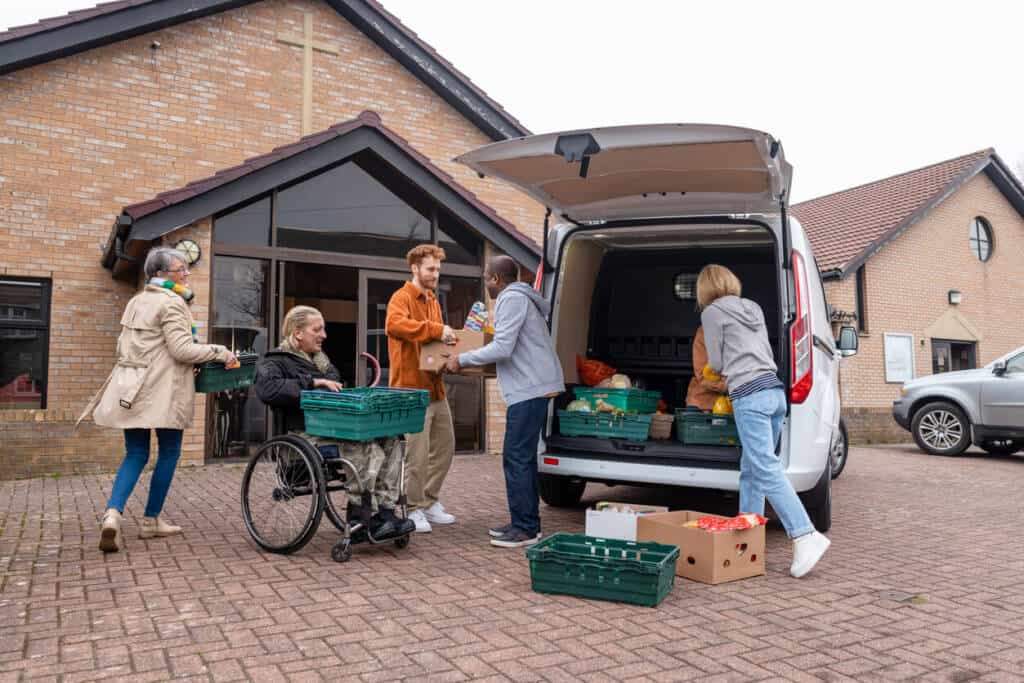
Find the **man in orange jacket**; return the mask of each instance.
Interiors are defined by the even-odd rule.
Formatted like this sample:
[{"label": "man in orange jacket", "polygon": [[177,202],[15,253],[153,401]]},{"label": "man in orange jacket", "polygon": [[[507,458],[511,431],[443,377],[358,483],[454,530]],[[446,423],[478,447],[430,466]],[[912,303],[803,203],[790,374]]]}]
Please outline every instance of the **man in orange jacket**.
[{"label": "man in orange jacket", "polygon": [[446,511],[438,499],[442,485],[451,465],[455,447],[454,428],[441,374],[419,370],[419,354],[423,344],[438,340],[453,344],[456,339],[454,332],[442,319],[441,309],[435,293],[439,282],[441,263],[445,258],[445,251],[436,245],[426,244],[415,247],[406,255],[413,279],[392,295],[388,304],[385,324],[390,362],[389,386],[427,390],[431,393],[423,432],[407,435],[406,490],[410,510],[409,519],[415,522],[417,532],[431,532],[431,524],[452,524],[456,518]]}]

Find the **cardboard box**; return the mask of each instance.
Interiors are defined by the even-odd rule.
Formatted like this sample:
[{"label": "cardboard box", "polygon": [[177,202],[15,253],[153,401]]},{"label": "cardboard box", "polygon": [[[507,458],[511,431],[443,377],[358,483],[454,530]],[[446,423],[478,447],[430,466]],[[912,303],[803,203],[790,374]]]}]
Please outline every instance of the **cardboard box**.
[{"label": "cardboard box", "polygon": [[765,526],[759,526],[748,529],[719,532],[712,532],[682,526],[687,522],[708,516],[721,517],[694,511],[676,511],[640,516],[637,521],[637,541],[650,541],[679,546],[680,554],[676,567],[676,575],[708,584],[716,584],[765,574]]},{"label": "cardboard box", "polygon": [[592,537],[633,541],[637,541],[637,519],[646,514],[669,511],[667,507],[603,501],[597,503],[593,509],[586,510],[586,529],[585,534]]},{"label": "cardboard box", "polygon": [[[441,372],[445,364],[452,354],[460,354],[481,348],[493,340],[493,335],[480,331],[462,329],[454,331],[458,340],[455,345],[449,345],[439,341],[429,342],[421,347],[419,362],[419,370],[424,371]],[[482,367],[470,367],[462,369],[460,374],[473,375],[496,376],[496,370],[494,364]]]}]

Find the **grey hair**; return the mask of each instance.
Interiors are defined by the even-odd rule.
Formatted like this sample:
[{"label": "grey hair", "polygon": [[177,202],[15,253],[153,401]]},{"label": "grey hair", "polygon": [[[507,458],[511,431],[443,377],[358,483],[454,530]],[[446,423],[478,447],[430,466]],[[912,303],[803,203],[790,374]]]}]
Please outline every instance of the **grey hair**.
[{"label": "grey hair", "polygon": [[166,272],[171,269],[176,262],[186,264],[185,256],[179,251],[170,247],[161,246],[153,248],[148,252],[144,265],[144,271],[147,278],[153,277],[158,272],[162,271]]}]

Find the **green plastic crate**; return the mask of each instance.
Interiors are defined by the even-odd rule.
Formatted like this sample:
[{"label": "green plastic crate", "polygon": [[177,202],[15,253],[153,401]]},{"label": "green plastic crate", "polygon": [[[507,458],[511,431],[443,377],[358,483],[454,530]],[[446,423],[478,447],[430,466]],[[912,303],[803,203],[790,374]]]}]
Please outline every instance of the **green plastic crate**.
[{"label": "green plastic crate", "polygon": [[526,554],[530,564],[532,588],[535,592],[572,595],[580,597],[629,603],[653,607],[658,605],[669,593],[674,585],[676,562],[679,556],[678,546],[647,542],[636,542],[562,533],[557,533],[526,549]]},{"label": "green plastic crate", "polygon": [[693,445],[723,445],[736,446],[740,445],[740,441],[734,418],[730,416],[723,416],[706,413],[695,413],[676,410],[677,439],[683,443]]},{"label": "green plastic crate", "polygon": [[195,391],[199,393],[213,393],[249,387],[254,383],[256,364],[259,354],[251,353],[241,353],[236,356],[242,366],[231,370],[225,368],[222,362],[213,361],[197,365],[199,371],[195,378]]},{"label": "green plastic crate", "polygon": [[353,441],[365,441],[376,438],[421,432],[424,427],[426,409],[429,404],[429,392],[415,389],[365,387],[349,389],[338,392],[320,390],[302,391],[300,405],[305,415],[305,431],[313,435]]},{"label": "green plastic crate", "polygon": [[559,410],[559,433],[564,436],[588,436],[602,438],[616,438],[634,441],[647,441],[649,437],[652,415],[625,414],[617,416],[611,413],[584,412]]},{"label": "green plastic crate", "polygon": [[599,399],[623,411],[633,411],[644,414],[655,413],[661,396],[661,392],[636,389],[618,389],[608,388],[574,387],[574,394],[577,399],[586,399],[590,404],[592,408],[596,408]]}]

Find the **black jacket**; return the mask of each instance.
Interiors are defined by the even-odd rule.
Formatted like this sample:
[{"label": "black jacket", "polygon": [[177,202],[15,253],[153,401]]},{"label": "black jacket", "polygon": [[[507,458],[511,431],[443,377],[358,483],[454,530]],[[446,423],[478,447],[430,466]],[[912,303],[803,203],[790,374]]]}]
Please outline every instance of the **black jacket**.
[{"label": "black jacket", "polygon": [[304,414],[300,407],[301,391],[314,389],[313,379],[327,379],[340,382],[340,375],[335,365],[329,365],[326,372],[322,372],[311,362],[288,352],[273,350],[264,355],[257,364],[255,379],[255,389],[258,397],[274,411],[276,423],[281,424],[286,431],[305,431]]}]

